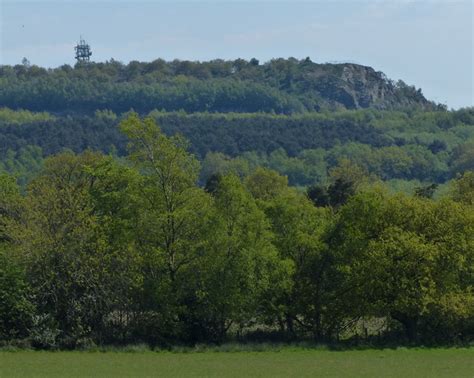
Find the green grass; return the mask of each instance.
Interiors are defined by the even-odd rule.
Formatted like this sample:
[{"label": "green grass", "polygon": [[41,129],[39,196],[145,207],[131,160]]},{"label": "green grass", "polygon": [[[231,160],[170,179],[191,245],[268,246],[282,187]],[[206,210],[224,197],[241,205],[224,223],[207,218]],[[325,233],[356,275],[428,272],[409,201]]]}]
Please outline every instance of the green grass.
[{"label": "green grass", "polygon": [[399,378],[418,377],[474,377],[474,348],[466,349],[428,349],[364,350],[335,351],[295,348],[284,348],[279,351],[247,352],[220,352],[210,351],[185,353],[157,352],[148,351],[131,353],[123,352],[46,352],[36,351],[0,352],[0,377],[167,377],[327,377],[395,377]]}]

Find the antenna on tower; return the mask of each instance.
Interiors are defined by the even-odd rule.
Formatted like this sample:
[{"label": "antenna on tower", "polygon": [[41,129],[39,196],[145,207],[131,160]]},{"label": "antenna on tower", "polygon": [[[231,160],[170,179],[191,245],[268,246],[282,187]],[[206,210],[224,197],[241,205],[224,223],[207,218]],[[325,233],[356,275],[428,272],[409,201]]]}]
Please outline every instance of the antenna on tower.
[{"label": "antenna on tower", "polygon": [[74,47],[76,52],[75,58],[78,62],[79,63],[83,62],[85,63],[90,61],[90,57],[92,54],[90,47],[82,37],[83,36],[80,36],[80,40],[78,44]]}]

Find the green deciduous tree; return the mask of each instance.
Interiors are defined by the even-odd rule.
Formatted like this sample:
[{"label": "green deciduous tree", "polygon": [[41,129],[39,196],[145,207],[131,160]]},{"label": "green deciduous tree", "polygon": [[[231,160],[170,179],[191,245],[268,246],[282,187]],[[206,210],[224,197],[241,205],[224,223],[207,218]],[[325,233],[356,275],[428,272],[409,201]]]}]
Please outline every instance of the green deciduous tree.
[{"label": "green deciduous tree", "polygon": [[451,184],[451,195],[454,200],[465,204],[470,206],[474,205],[474,171],[467,171],[461,176],[454,180]]},{"label": "green deciduous tree", "polygon": [[[472,238],[473,217],[459,205],[449,200],[437,202],[427,199],[400,195],[390,196],[380,191],[356,194],[341,210],[331,240],[342,278],[341,297],[346,305],[350,305],[354,316],[388,316],[402,324],[409,340],[414,341],[419,337],[434,337],[433,333],[424,333],[419,329],[424,325],[436,323],[439,329],[449,329],[450,319],[465,319],[472,310],[472,290],[468,280],[472,256]],[[451,301],[454,305],[451,309],[445,304]],[[464,306],[459,306],[462,297]]]},{"label": "green deciduous tree", "polygon": [[35,309],[32,301],[32,297],[25,273],[25,264],[18,252],[18,245],[20,241],[19,226],[22,221],[23,200],[20,195],[19,188],[12,176],[0,175],[0,340],[27,337],[28,329],[31,325]]},{"label": "green deciduous tree", "polygon": [[272,236],[265,214],[257,207],[255,201],[237,177],[230,175],[221,178],[213,195],[215,210],[212,231],[208,245],[208,251],[198,267],[193,267],[193,272],[189,272],[190,277],[196,276],[197,282],[201,282],[201,291],[196,293],[195,331],[207,334],[207,339],[221,340],[230,326],[244,327],[264,317],[272,307],[274,294],[289,286],[289,271],[292,267],[285,261],[281,260],[271,242]]},{"label": "green deciduous tree", "polygon": [[133,113],[121,123],[121,129],[129,137],[130,159],[143,176],[139,189],[139,205],[138,247],[144,257],[145,281],[144,305],[156,319],[152,321],[156,333],[164,335],[168,333],[181,332],[184,320],[187,273],[189,267],[204,254],[209,223],[211,198],[206,192],[196,186],[199,170],[199,164],[195,157],[186,151],[188,143],[180,136],[166,137],[151,118],[141,119]]},{"label": "green deciduous tree", "polygon": [[[94,153],[87,153],[77,156],[69,152],[46,161],[44,172],[29,185],[27,199],[26,225],[23,236],[22,247],[28,263],[28,277],[34,293],[39,314],[45,314],[48,318],[49,327],[59,329],[58,338],[62,344],[74,346],[82,339],[93,337],[100,341],[104,334],[108,316],[124,299],[120,296],[131,297],[130,288],[133,284],[136,268],[131,244],[120,241],[114,233],[122,231],[113,228],[120,220],[113,224],[106,212],[107,204],[105,196],[117,195],[117,191],[101,180],[101,176],[98,172],[108,166],[113,169],[114,164],[110,159]],[[97,196],[102,189],[104,202],[96,202]],[[114,180],[112,176],[107,178],[109,182]],[[116,290],[126,286],[127,290]],[[126,192],[120,194],[125,197]]]}]

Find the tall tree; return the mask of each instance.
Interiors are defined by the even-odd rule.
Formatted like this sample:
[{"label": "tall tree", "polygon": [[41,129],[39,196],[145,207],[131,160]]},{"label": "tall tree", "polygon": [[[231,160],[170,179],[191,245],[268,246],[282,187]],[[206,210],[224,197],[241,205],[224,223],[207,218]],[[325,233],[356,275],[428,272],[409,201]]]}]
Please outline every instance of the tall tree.
[{"label": "tall tree", "polygon": [[99,154],[87,152],[78,156],[71,153],[66,153],[47,160],[42,174],[32,182],[28,189],[27,201],[26,226],[23,237],[22,248],[28,263],[28,276],[34,292],[39,314],[44,316],[45,327],[49,327],[51,332],[57,332],[60,342],[66,345],[73,346],[82,339],[92,337],[101,340],[109,313],[121,302],[120,295],[130,296],[130,290],[117,290],[117,287],[131,286],[136,265],[132,259],[131,244],[115,242],[112,233],[121,231],[113,228],[105,212],[106,202],[99,204],[95,201],[92,192],[107,191],[109,196],[113,196],[114,192],[110,186],[105,186],[98,172],[107,166],[112,167],[113,162]]},{"label": "tall tree", "polygon": [[270,227],[263,211],[259,209],[254,199],[235,175],[222,176],[214,193],[215,215],[212,235],[209,244],[208,250],[199,268],[194,269],[194,275],[201,275],[204,285],[201,292],[200,311],[197,315],[196,323],[206,327],[211,339],[221,340],[231,325],[243,327],[249,325],[253,322],[264,319],[268,312],[273,310],[274,298],[290,286],[289,274],[291,270],[291,265],[288,260],[280,258],[271,242],[273,237]]},{"label": "tall tree", "polygon": [[402,325],[409,340],[416,341],[419,336],[428,336],[419,329],[423,325],[436,320],[439,329],[447,327],[447,319],[463,317],[472,312],[472,292],[468,277],[472,261],[473,241],[473,216],[459,205],[447,200],[437,203],[428,199],[402,195],[390,196],[379,190],[357,194],[340,210],[333,234],[330,239],[342,278],[340,297],[346,306],[350,305],[353,316],[385,316],[398,321]]},{"label": "tall tree", "polygon": [[21,240],[21,233],[18,232],[23,220],[23,200],[20,194],[19,188],[12,176],[0,175],[0,300],[0,339],[10,339],[26,337],[31,326],[35,308],[32,302],[31,289],[27,281],[25,264],[19,253],[18,246]]},{"label": "tall tree", "polygon": [[187,152],[188,142],[181,136],[166,137],[152,118],[140,119],[137,114],[133,113],[120,124],[121,129],[129,138],[130,160],[143,176],[138,195],[140,208],[138,234],[138,246],[144,259],[146,277],[144,299],[144,307],[155,312],[158,319],[152,320],[157,334],[172,334],[179,331],[182,325],[185,309],[185,292],[187,267],[198,259],[205,253],[206,239],[205,235],[209,228],[211,196],[196,186],[199,170],[199,164],[195,157]]}]

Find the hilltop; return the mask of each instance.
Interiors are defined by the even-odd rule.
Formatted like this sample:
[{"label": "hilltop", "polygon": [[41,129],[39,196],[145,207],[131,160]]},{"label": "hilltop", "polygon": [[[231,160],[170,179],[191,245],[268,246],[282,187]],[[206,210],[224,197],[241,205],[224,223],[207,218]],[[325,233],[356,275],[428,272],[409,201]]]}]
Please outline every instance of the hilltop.
[{"label": "hilltop", "polygon": [[61,113],[89,113],[99,109],[107,109],[120,113],[133,109],[143,114],[154,109],[167,111],[206,112],[260,112],[282,114],[291,114],[317,111],[368,108],[388,110],[412,109],[423,110],[434,110],[440,106],[424,98],[422,91],[401,81],[395,82],[389,79],[382,73],[370,67],[351,63],[337,64],[317,64],[307,58],[303,60],[279,58],[262,64],[254,58],[249,61],[241,59],[231,61],[219,60],[200,62],[174,60],[170,62],[158,59],[148,63],[135,61],[125,64],[113,60],[103,63],[78,64],[73,67],[66,65],[53,69],[47,69],[33,65],[0,66],[0,105],[14,109],[23,109]]}]

